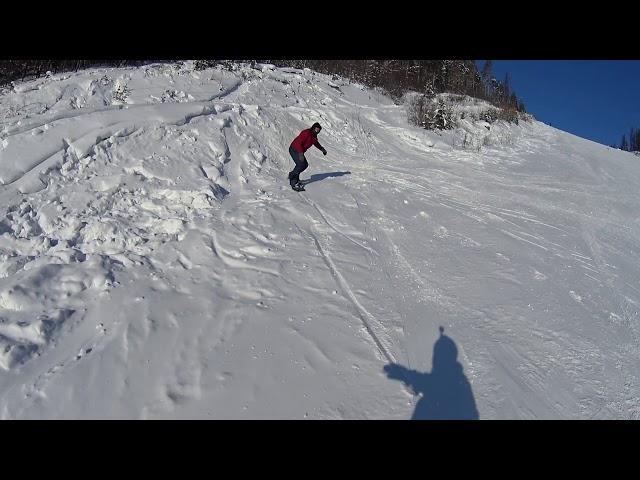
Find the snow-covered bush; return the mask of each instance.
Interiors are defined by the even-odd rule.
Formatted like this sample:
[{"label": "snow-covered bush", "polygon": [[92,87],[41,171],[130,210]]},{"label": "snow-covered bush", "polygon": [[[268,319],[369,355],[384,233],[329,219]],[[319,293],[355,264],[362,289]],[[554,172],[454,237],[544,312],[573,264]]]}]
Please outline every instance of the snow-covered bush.
[{"label": "snow-covered bush", "polygon": [[455,128],[456,124],[451,107],[445,103],[443,99],[430,98],[424,95],[414,96],[410,102],[408,111],[410,122],[429,130],[437,129],[442,130]]},{"label": "snow-covered bush", "polygon": [[461,120],[482,121],[491,124],[500,120],[517,124],[521,120],[527,120],[532,118],[531,116],[512,109],[505,109],[496,107],[485,101],[464,95],[450,94],[427,95],[413,93],[404,97],[407,108],[409,122],[429,130],[446,130],[458,127]]},{"label": "snow-covered bush", "polygon": [[113,94],[113,100],[120,102],[125,103],[127,98],[130,93],[130,89],[128,88],[126,84],[117,84],[114,89]]}]

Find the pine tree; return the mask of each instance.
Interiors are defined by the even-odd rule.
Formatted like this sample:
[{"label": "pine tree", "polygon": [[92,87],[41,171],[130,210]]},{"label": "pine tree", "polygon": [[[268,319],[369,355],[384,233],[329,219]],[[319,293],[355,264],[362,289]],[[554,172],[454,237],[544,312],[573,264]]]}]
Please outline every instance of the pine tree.
[{"label": "pine tree", "polygon": [[509,73],[508,72],[505,74],[505,78],[503,84],[503,101],[506,107],[507,104],[508,105],[511,95],[511,77]]},{"label": "pine tree", "polygon": [[510,108],[517,109],[518,107],[518,101],[515,92],[512,92],[510,98],[509,102],[509,106]]},{"label": "pine tree", "polygon": [[491,60],[486,60],[484,65],[482,71],[481,77],[484,88],[484,95],[487,100],[491,97],[492,85],[491,86],[493,61]]},{"label": "pine tree", "polygon": [[520,99],[518,107],[518,111],[522,113],[526,113],[527,112],[526,107],[522,99]]}]

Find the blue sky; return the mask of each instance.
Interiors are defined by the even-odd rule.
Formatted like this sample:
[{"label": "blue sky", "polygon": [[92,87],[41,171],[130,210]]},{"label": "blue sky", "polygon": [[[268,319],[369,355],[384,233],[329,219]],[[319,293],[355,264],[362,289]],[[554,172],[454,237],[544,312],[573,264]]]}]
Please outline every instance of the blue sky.
[{"label": "blue sky", "polygon": [[[623,133],[628,134],[630,127],[640,128],[640,61],[636,60],[623,61],[601,60],[494,60],[493,73],[498,80],[503,80],[506,72],[511,74],[512,86],[519,98],[523,99],[528,112],[533,114],[538,119],[555,127],[585,138],[607,145],[613,144],[619,146]],[[477,62],[481,69],[485,61],[481,60]]]}]

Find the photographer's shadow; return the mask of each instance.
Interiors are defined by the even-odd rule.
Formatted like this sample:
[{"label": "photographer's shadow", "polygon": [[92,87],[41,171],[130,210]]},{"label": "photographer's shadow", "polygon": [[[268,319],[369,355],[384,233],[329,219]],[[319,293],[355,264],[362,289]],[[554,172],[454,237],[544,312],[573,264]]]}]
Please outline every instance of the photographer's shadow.
[{"label": "photographer's shadow", "polygon": [[389,378],[402,381],[416,392],[421,398],[416,406],[412,419],[453,420],[478,420],[479,416],[470,383],[464,374],[462,365],[457,361],[458,350],[453,340],[449,337],[443,334],[444,329],[440,326],[440,336],[434,345],[432,367],[431,373],[422,373],[397,364],[385,365],[384,370]]}]

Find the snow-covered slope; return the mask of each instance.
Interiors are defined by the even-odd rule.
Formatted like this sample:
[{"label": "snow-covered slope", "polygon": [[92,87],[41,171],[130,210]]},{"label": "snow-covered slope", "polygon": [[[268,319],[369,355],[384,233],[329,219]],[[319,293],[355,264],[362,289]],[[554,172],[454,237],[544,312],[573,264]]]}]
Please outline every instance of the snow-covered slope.
[{"label": "snow-covered slope", "polygon": [[[637,312],[640,299],[640,164],[634,156],[571,135],[535,121],[511,125],[469,123],[457,131],[429,132],[407,125],[405,108],[373,91],[309,71],[264,67],[196,71],[189,63],[126,69],[101,69],[54,76],[18,85],[0,95],[0,415],[4,418],[497,418],[639,418],[640,329]],[[292,165],[287,149],[294,136],[317,120],[324,126],[319,138],[329,155],[308,151],[307,192],[292,192],[285,178]]]}]

